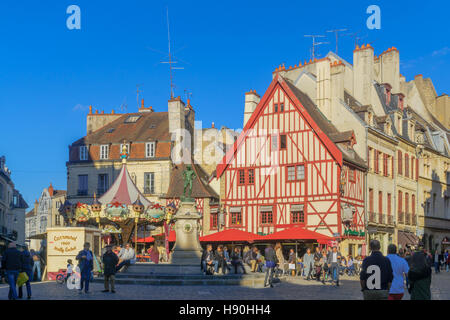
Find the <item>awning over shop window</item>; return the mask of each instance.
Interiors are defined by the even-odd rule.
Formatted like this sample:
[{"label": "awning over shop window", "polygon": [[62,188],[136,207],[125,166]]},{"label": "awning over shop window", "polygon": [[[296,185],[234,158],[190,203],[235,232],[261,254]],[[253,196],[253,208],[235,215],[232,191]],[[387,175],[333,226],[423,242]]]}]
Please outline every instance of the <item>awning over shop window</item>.
[{"label": "awning over shop window", "polygon": [[273,206],[262,206],[259,208],[260,212],[272,212],[273,210]]},{"label": "awning over shop window", "polygon": [[398,244],[402,246],[403,248],[407,246],[416,246],[419,244],[419,240],[420,240],[416,235],[410,232],[400,231],[398,231]]},{"label": "awning over shop window", "polygon": [[218,213],[219,208],[217,207],[214,207],[210,208],[210,213],[214,213],[212,214]]},{"label": "awning over shop window", "polygon": [[229,209],[231,213],[236,213],[241,212],[242,208],[243,207],[230,207],[230,209]]},{"label": "awning over shop window", "polygon": [[302,204],[298,204],[296,205],[292,205],[290,206],[290,210],[291,212],[295,211],[293,212],[303,211],[304,209],[304,205]]}]

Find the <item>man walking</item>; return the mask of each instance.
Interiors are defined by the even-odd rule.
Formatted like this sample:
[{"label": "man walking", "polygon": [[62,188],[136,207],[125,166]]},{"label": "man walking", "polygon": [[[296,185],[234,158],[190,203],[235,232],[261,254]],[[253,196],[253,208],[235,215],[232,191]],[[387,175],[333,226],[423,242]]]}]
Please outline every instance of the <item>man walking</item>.
[{"label": "man walking", "polygon": [[[25,246],[23,251],[22,254],[22,272],[26,273],[28,277],[28,279],[25,284],[26,285],[27,295],[27,299],[31,299],[32,294],[30,281],[32,277],[33,260],[27,246]],[[18,290],[18,296],[20,300],[23,296],[23,286],[20,286]]]},{"label": "man walking", "polygon": [[339,286],[339,267],[341,263],[341,253],[337,251],[337,247],[335,245],[332,249],[332,251],[328,253],[327,260],[328,267],[331,272],[331,273],[333,280],[336,284],[336,286]]},{"label": "man walking", "polygon": [[8,300],[14,300],[18,299],[16,286],[18,276],[22,268],[22,263],[23,261],[21,252],[16,248],[16,243],[12,242],[8,245],[8,249],[4,253],[2,257],[2,267],[5,271],[6,277],[8,280],[9,285]]},{"label": "man walking", "polygon": [[390,260],[384,256],[380,251],[381,246],[379,240],[370,240],[369,247],[371,251],[371,255],[367,257],[363,260],[360,276],[360,282],[363,294],[364,300],[388,300],[389,292],[393,278],[393,272]]},{"label": "man walking", "polygon": [[397,248],[393,243],[388,246],[388,253],[387,257],[390,261],[393,272],[393,279],[391,287],[390,287],[388,300],[402,300],[404,293],[404,280],[408,273],[409,269],[408,263],[405,259],[400,256],[396,254]]},{"label": "man walking", "polygon": [[121,271],[120,270],[123,266],[127,266],[127,267],[134,263],[134,262],[136,258],[134,249],[131,247],[129,243],[127,243],[124,248],[121,249],[118,255],[120,262],[118,266],[117,267],[117,271]]},{"label": "man walking", "polygon": [[76,258],[79,262],[79,265],[81,276],[79,293],[81,293],[83,289],[83,285],[85,289],[85,293],[88,294],[89,292],[89,283],[91,276],[91,275],[93,268],[93,254],[91,250],[90,249],[90,244],[86,242],[84,245],[84,250],[80,251]]},{"label": "man walking", "polygon": [[112,251],[112,245],[107,245],[106,247],[106,251],[103,256],[102,259],[104,270],[104,285],[105,289],[101,292],[109,292],[111,286],[111,293],[115,293],[115,280],[116,266],[118,263],[119,259],[116,254]]},{"label": "man walking", "polygon": [[272,288],[273,288],[273,284],[272,284],[274,273],[274,269],[278,262],[279,262],[275,251],[272,244],[268,244],[265,250],[266,271],[264,286],[265,287],[269,286],[268,285]]}]

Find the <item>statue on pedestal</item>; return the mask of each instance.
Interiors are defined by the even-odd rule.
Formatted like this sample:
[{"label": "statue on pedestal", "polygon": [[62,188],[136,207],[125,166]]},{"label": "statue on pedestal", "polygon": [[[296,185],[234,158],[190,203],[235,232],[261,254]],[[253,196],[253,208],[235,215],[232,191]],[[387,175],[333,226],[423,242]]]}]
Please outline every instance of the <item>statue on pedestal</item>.
[{"label": "statue on pedestal", "polygon": [[[194,202],[195,200],[191,197],[192,193],[193,181],[196,177],[195,171],[194,171],[190,165],[187,165],[185,170],[183,172],[184,188],[183,192],[183,196],[180,197],[181,201],[190,202]],[[188,191],[188,196],[186,196],[186,191]],[[188,189],[188,190],[185,189],[189,188]]]}]

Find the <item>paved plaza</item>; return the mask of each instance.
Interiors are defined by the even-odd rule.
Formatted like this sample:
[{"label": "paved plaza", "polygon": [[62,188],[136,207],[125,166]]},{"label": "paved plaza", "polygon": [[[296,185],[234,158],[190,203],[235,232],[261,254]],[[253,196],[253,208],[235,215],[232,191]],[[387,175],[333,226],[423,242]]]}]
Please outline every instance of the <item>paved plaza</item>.
[{"label": "paved plaza", "polygon": [[[103,287],[101,283],[91,283],[91,294],[80,294],[75,290],[70,290],[64,285],[60,285],[53,281],[32,284],[33,299],[52,300],[156,300],[208,300],[212,299],[241,300],[253,299],[262,300],[308,300],[312,299],[329,300],[362,300],[358,278],[342,277],[341,286],[337,287],[328,284],[324,285],[315,281],[307,281],[296,278],[275,284],[274,288],[231,286],[161,286],[139,285],[116,285],[116,294],[108,293],[102,293]],[[450,300],[450,273],[442,272],[432,276],[432,300]],[[0,285],[0,299],[7,299],[8,285]],[[409,301],[409,296],[406,292],[404,299]]]}]

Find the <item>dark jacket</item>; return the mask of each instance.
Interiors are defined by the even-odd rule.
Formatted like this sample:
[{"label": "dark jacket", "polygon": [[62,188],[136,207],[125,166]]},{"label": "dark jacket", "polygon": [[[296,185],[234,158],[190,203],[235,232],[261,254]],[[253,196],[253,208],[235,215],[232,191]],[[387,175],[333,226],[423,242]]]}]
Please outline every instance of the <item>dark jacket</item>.
[{"label": "dark jacket", "polygon": [[103,265],[104,269],[104,274],[105,276],[114,275],[116,272],[116,267],[118,263],[119,259],[117,255],[113,252],[109,252],[105,252],[102,258]]},{"label": "dark jacket", "polygon": [[408,273],[409,285],[409,291],[411,295],[411,300],[431,300],[431,292],[430,288],[431,284],[431,275],[432,273],[431,268],[428,267],[420,271],[416,270],[410,269]]},{"label": "dark jacket", "polygon": [[225,263],[225,258],[223,250],[222,252],[216,251],[215,255],[214,260],[217,260],[219,264],[219,265]]},{"label": "dark jacket", "polygon": [[7,271],[22,271],[23,269],[23,257],[21,252],[16,248],[8,248],[4,253],[2,259],[2,269],[4,269]]},{"label": "dark jacket", "polygon": [[208,261],[213,261],[215,257],[214,258],[214,254],[212,250],[210,251],[205,250],[202,255],[202,259],[200,260],[205,261],[210,260]]},{"label": "dark jacket", "polygon": [[22,253],[22,262],[23,266],[22,267],[24,271],[32,271],[32,270],[34,263],[33,259],[29,251],[28,250],[24,250]]},{"label": "dark jacket", "polygon": [[80,271],[83,272],[92,271],[93,269],[93,261],[94,257],[92,252],[90,249],[89,251],[91,255],[92,255],[92,260],[89,260],[81,258],[83,256],[87,256],[87,252],[89,252],[85,250],[81,250],[77,256],[76,255],[76,260],[80,261],[79,262]]},{"label": "dark jacket", "polygon": [[276,264],[278,263],[278,259],[277,257],[274,249],[270,247],[265,249],[265,258],[266,262],[269,261],[274,262]]},{"label": "dark jacket", "polygon": [[363,261],[360,276],[360,280],[364,280],[364,290],[368,290],[366,284],[366,280],[370,277],[372,273],[367,273],[367,268],[373,265],[377,265],[380,269],[381,275],[381,286],[380,290],[389,290],[388,283],[392,283],[393,277],[393,271],[391,263],[389,259],[384,256],[380,251],[373,251],[370,256],[366,257]]},{"label": "dark jacket", "polygon": [[241,255],[239,251],[238,253],[233,251],[231,254],[230,259],[231,257],[232,262],[237,262],[241,260]]}]

